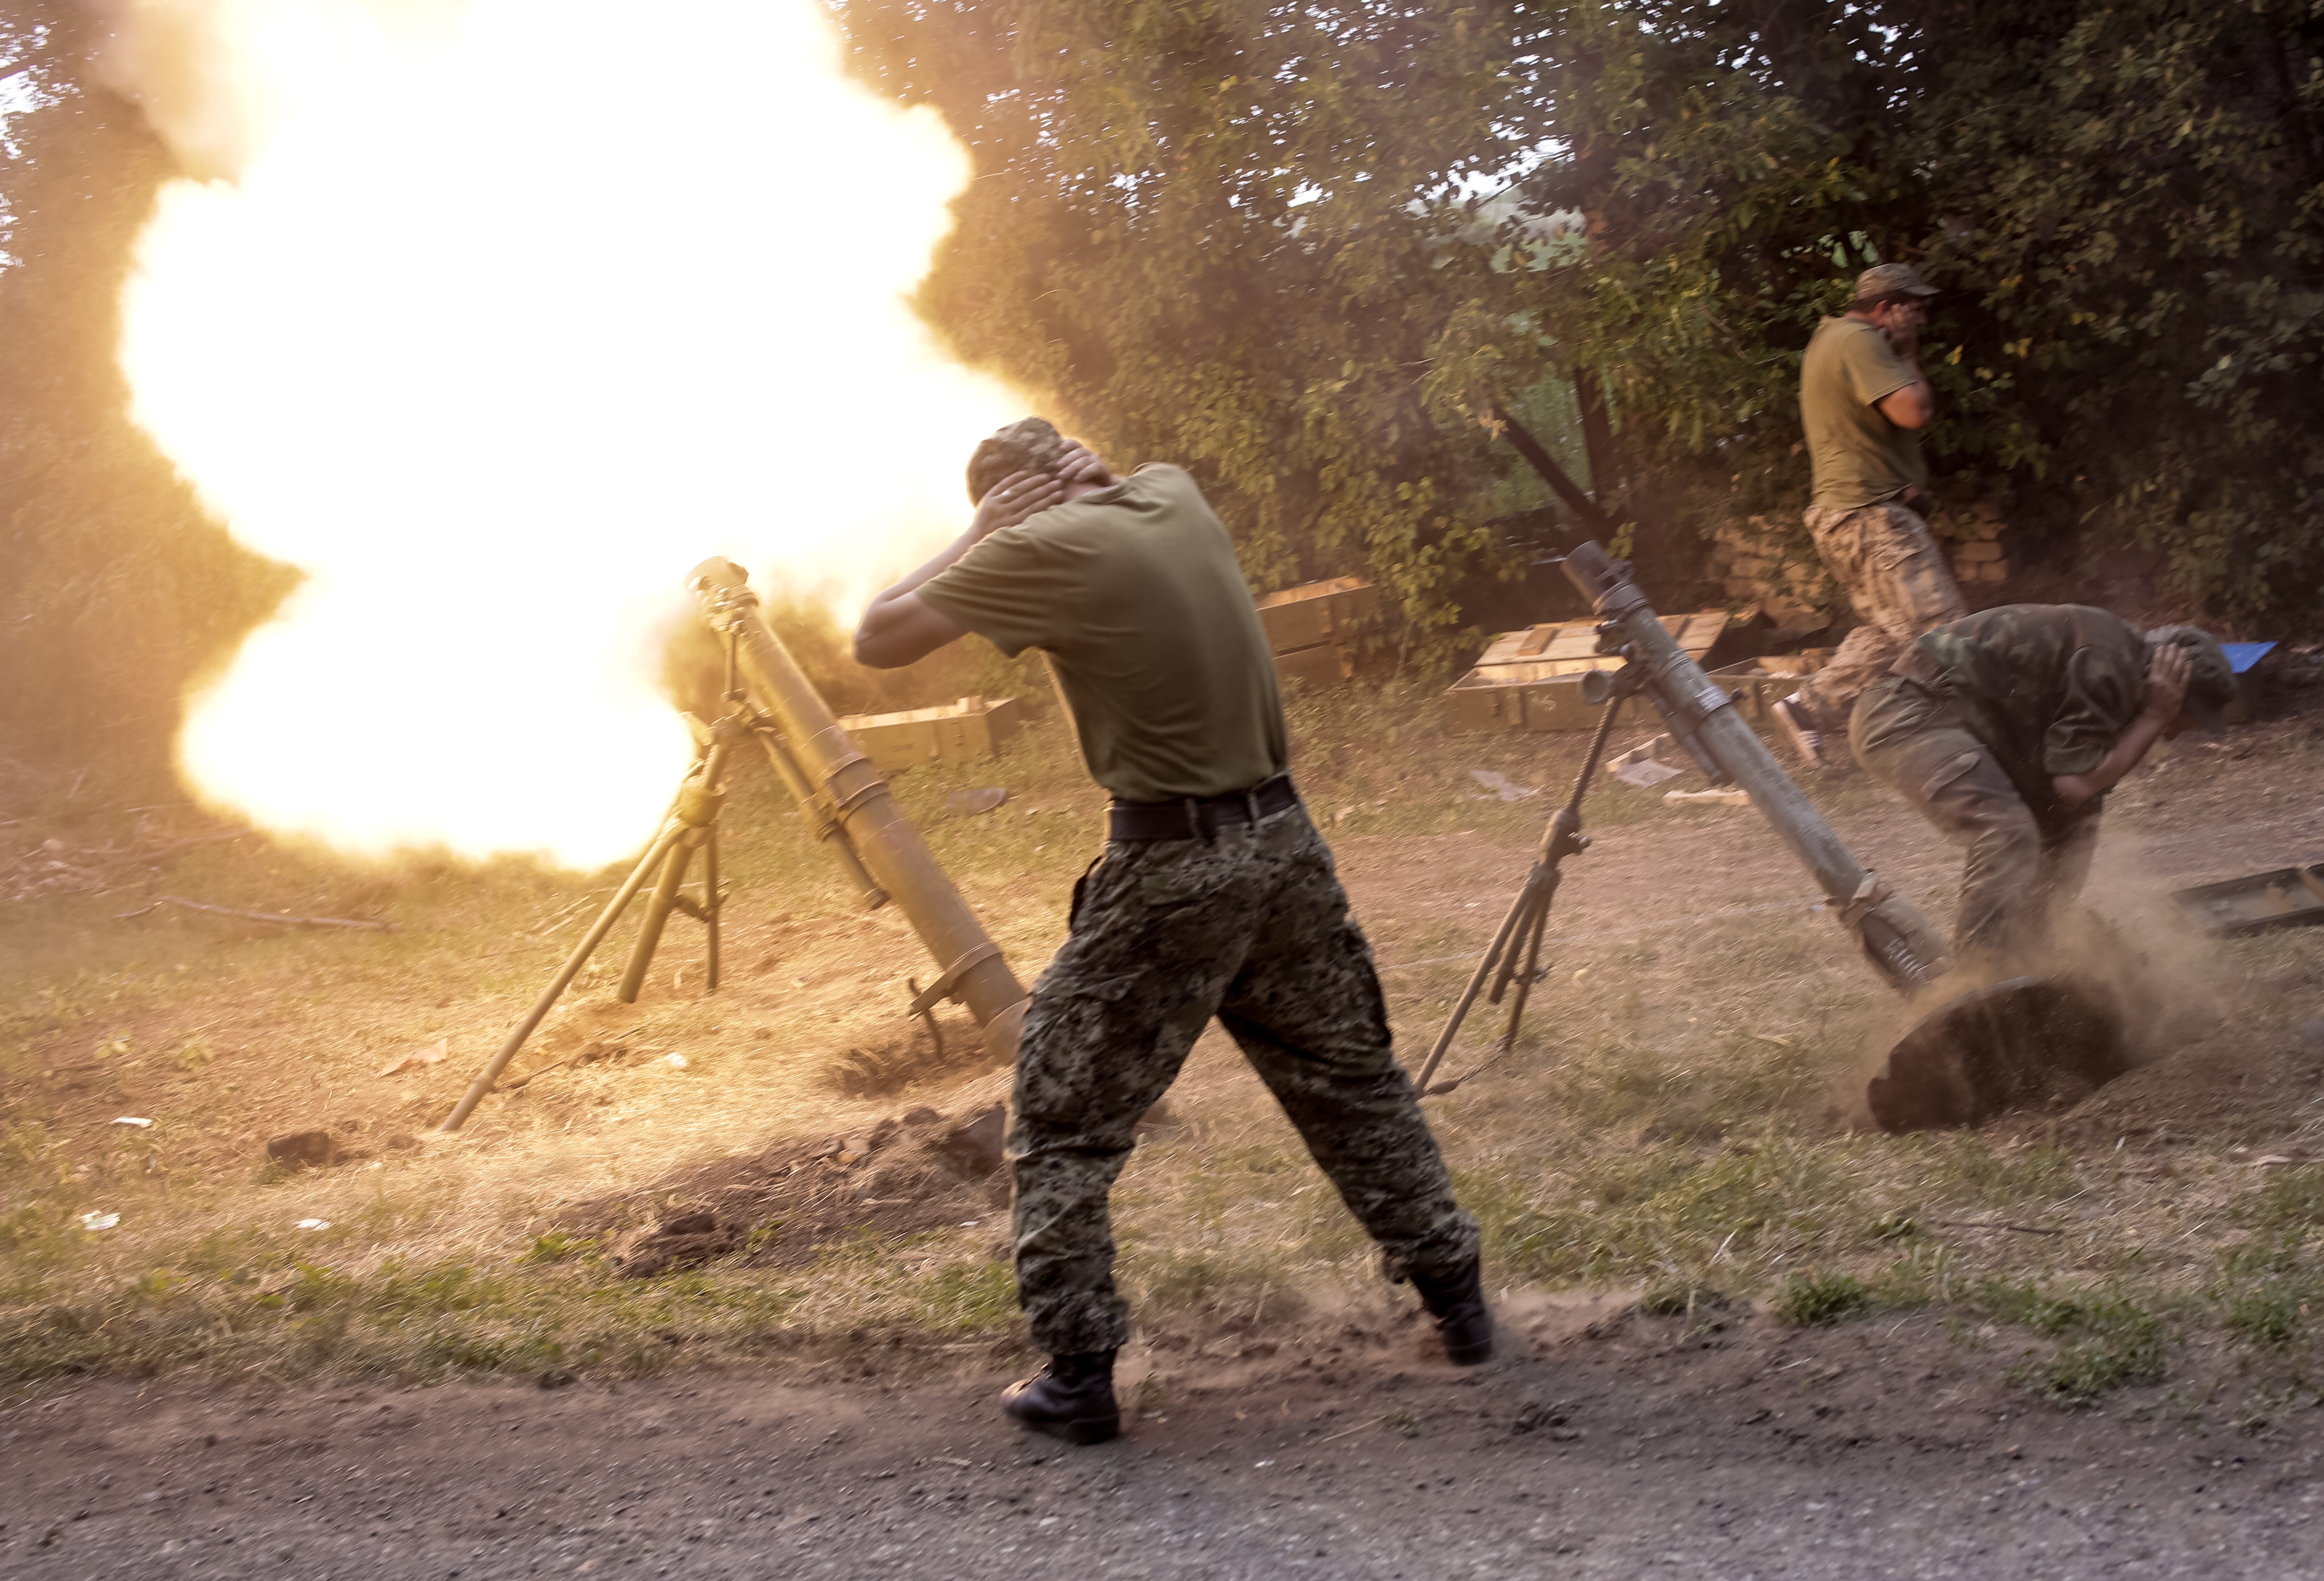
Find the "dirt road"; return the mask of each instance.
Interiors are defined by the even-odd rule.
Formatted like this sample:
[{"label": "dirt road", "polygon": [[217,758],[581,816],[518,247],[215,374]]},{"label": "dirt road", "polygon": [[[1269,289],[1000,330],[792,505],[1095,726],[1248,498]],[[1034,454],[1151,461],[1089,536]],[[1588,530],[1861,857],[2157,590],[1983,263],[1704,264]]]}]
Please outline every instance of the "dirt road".
[{"label": "dirt road", "polygon": [[104,1383],[0,1413],[0,1571],[20,1577],[345,1576],[476,1578],[540,1575],[848,1577],[1463,1577],[1540,1576],[2134,1578],[2314,1577],[2324,1558],[2324,1410],[2237,1424],[2193,1402],[2194,1384],[2076,1412],[2037,1404],[1997,1379],[2007,1357],[1923,1316],[1802,1334],[1742,1316],[1715,1332],[1599,1303],[1514,1313],[1519,1354],[1466,1375],[1429,1359],[1416,1328],[1347,1341],[1303,1356],[1170,1357],[1148,1412],[1118,1444],[1074,1451],[1009,1429],[991,1408],[997,1375],[800,1385],[705,1373],[646,1384],[259,1392]]}]

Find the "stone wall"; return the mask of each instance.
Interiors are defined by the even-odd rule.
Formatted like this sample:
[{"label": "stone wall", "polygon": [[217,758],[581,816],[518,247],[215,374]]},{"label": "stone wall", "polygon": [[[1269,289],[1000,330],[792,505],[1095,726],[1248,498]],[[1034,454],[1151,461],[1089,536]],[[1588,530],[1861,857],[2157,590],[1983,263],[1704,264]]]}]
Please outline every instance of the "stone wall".
[{"label": "stone wall", "polygon": [[1957,582],[1967,587],[1976,584],[2005,582],[2011,572],[2011,561],[1999,539],[2006,528],[1997,506],[1980,500],[1964,507],[1941,508],[1931,514],[1932,530],[1949,551]]},{"label": "stone wall", "polygon": [[1709,577],[1721,587],[1740,618],[1747,620],[1764,611],[1783,637],[1802,637],[1828,626],[1840,602],[1838,589],[1822,565],[1804,525],[1797,519],[1753,516],[1742,521],[1722,524],[1713,535]]},{"label": "stone wall", "polygon": [[[1782,636],[1794,639],[1819,631],[1846,611],[1839,589],[1823,566],[1804,524],[1797,518],[1754,516],[1722,525],[1714,532],[1707,577],[1723,590],[1732,608],[1744,620],[1764,612]],[[2001,538],[2006,529],[1997,506],[1981,500],[1964,506],[1940,507],[1930,513],[1931,531],[1946,550],[1957,581],[1964,587],[2006,581],[2013,565]]]}]

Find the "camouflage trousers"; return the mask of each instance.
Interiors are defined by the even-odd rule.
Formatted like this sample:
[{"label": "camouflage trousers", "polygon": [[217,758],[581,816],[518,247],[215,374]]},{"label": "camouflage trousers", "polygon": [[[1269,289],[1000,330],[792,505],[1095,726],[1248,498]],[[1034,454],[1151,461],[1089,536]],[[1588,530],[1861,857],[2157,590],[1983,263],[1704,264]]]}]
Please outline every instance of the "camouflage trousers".
[{"label": "camouflage trousers", "polygon": [[2078,896],[2088,872],[2098,830],[2095,814],[2045,828],[1987,748],[1968,731],[1950,700],[1904,677],[1890,676],[1875,684],[1858,701],[1850,722],[1850,747],[1866,771],[1898,792],[1951,842],[1967,848],[1955,931],[1954,953],[1964,961],[2011,962],[2042,943],[2058,906]]},{"label": "camouflage trousers", "polygon": [[1478,1227],[1454,1202],[1447,1172],[1407,1077],[1393,1057],[1385,1008],[1368,944],[1351,915],[1328,850],[1303,808],[1295,804],[1259,822],[1219,827],[1211,838],[1111,843],[1077,887],[1069,939],[1036,985],[1018,1053],[1010,1148],[1015,1186],[1013,1228],[1019,1293],[1036,1343],[1053,1355],[1113,1350],[1128,1338],[1127,1306],[1115,1289],[1108,1194],[1132,1149],[1137,1121],[1170,1085],[1197,1037],[1215,1014],[1284,1109],[1356,1218],[1384,1248],[1391,1273],[1450,1274],[1477,1255]]},{"label": "camouflage trousers", "polygon": [[1966,615],[1967,608],[1943,553],[1920,514],[1899,503],[1884,502],[1848,510],[1811,509],[1804,518],[1825,565],[1847,593],[1863,623],[1849,634],[1829,663],[1799,688],[1820,728],[1837,731],[1846,727],[1858,697],[1886,673],[1906,646],[1932,628]]}]

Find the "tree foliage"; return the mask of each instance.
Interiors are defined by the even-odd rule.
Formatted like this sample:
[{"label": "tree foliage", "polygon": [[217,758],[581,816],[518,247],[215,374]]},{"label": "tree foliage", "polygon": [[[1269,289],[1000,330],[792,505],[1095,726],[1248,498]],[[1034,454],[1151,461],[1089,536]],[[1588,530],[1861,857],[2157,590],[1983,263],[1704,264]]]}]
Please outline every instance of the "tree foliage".
[{"label": "tree foliage", "polygon": [[[2324,621],[2324,0],[1565,0],[1565,4],[1267,0],[828,0],[866,83],[942,112],[973,152],[976,172],[921,306],[965,357],[1013,379],[1119,455],[1186,462],[1213,492],[1261,587],[1363,571],[1392,593],[1412,653],[1440,657],[1542,544],[1549,499],[1475,420],[1506,404],[1664,550],[1662,585],[1683,572],[1693,533],[1735,513],[1796,508],[1807,492],[1795,411],[1796,363],[1813,325],[1872,260],[1912,260],[1944,289],[1925,345],[1941,409],[1929,437],[1941,492],[1994,500],[2027,547],[2088,560],[2120,543],[2154,548],[2188,600],[2281,635]],[[114,355],[119,282],[169,159],[126,105],[81,80],[90,12],[72,0],[0,0],[0,107],[15,103],[0,145],[0,755],[161,756],[185,688],[281,596],[290,574],[236,549],[129,420]],[[852,172],[839,201],[876,207],[876,172]]]},{"label": "tree foliage", "polygon": [[1740,511],[1797,508],[1807,492],[1795,405],[1797,360],[1814,325],[1872,261],[1912,260],[1945,290],[1924,345],[1942,415],[1928,437],[1941,492],[1995,501],[2030,546],[2087,557],[2134,540],[2163,551],[2178,593],[2227,616],[2313,625],[2324,584],[2324,400],[2319,373],[2324,7],[2316,0],[2033,0],[2006,8],[1974,0],[1577,0],[1563,5],[1049,4],[1047,0],[835,0],[866,80],[944,112],[975,155],[977,177],[923,305],[967,356],[1039,390],[1113,446],[1191,462],[1217,493],[1263,583],[1367,568],[1395,592],[1424,637],[1457,628],[1464,574],[1508,567],[1520,547],[1492,525],[1524,492],[1466,420],[1494,402],[1564,404],[1601,489],[1639,517],[1683,531]]},{"label": "tree foliage", "polygon": [[1262,588],[1364,568],[1397,596],[1424,639],[1457,627],[1462,578],[1507,556],[1473,508],[1500,467],[1472,429],[1448,428],[1425,391],[1429,350],[1458,302],[1491,290],[1490,253],[1458,206],[1415,200],[1507,160],[1517,9],[1211,0],[1160,7],[1128,0],[861,1],[843,11],[862,71],[906,100],[938,106],[974,153],[977,178],[961,202],[958,235],[923,292],[923,308],[964,355],[1051,398],[1057,411],[1125,458],[1176,460],[1194,468],[1241,538],[1246,565]]}]

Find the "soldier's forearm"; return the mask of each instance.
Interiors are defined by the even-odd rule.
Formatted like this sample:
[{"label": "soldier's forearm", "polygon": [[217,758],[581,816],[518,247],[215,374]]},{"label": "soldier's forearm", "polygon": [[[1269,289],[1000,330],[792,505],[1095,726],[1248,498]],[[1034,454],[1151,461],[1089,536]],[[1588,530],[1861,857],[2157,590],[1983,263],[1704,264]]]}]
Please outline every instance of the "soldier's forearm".
[{"label": "soldier's forearm", "polygon": [[869,608],[873,611],[914,591],[955,564],[981,541],[982,534],[973,527],[922,565],[875,595]]},{"label": "soldier's forearm", "polygon": [[1906,367],[1914,375],[1914,381],[1881,399],[1877,405],[1882,414],[1899,428],[1918,429],[1932,420],[1934,410],[1933,391],[1915,363],[1907,357]]},{"label": "soldier's forearm", "polygon": [[2169,722],[2143,711],[2119,738],[2098,765],[2088,774],[2053,777],[2052,786],[2061,804],[2070,811],[2077,810],[2111,788],[2140,761]]}]

